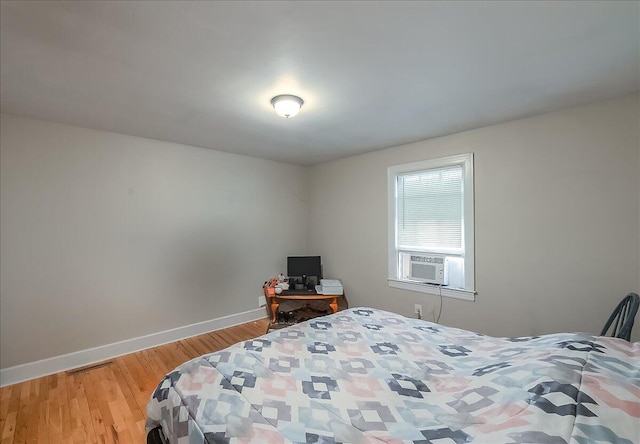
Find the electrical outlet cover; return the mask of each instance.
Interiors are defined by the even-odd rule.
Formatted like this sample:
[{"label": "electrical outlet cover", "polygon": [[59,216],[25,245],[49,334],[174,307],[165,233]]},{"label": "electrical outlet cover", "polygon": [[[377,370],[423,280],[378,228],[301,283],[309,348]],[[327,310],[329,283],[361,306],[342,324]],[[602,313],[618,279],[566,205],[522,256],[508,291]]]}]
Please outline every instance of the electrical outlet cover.
[{"label": "electrical outlet cover", "polygon": [[259,296],[258,299],[258,306],[261,307],[266,305],[266,301],[265,296]]}]

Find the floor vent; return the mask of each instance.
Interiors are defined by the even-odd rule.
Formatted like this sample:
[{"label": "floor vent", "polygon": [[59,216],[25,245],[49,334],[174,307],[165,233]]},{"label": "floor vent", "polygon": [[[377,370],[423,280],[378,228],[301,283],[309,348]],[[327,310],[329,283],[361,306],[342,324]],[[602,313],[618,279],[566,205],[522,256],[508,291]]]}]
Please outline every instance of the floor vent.
[{"label": "floor vent", "polygon": [[67,371],[67,375],[73,375],[101,368],[112,365],[114,361],[108,361],[96,364]]}]

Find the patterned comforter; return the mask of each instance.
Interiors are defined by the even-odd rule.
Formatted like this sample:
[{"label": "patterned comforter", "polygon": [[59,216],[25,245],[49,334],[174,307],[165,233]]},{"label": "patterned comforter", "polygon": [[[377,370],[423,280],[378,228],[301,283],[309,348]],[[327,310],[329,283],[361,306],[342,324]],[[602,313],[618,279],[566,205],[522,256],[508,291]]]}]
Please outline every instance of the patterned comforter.
[{"label": "patterned comforter", "polygon": [[171,443],[265,442],[328,443],[403,443],[610,443],[631,444],[640,442],[640,343],[576,333],[516,338],[494,338],[374,309],[358,308],[307,321],[187,362],[161,380],[148,405],[147,430],[160,425]]}]

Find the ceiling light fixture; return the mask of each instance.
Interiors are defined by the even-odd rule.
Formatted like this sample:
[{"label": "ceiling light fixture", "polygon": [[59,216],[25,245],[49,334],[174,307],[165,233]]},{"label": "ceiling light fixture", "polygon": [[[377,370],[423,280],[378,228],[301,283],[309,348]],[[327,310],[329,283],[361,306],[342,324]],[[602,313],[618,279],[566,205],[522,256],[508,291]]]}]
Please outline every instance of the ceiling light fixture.
[{"label": "ceiling light fixture", "polygon": [[283,117],[288,118],[293,117],[298,114],[299,111],[304,102],[300,97],[293,95],[279,95],[272,98],[271,102],[277,114]]}]

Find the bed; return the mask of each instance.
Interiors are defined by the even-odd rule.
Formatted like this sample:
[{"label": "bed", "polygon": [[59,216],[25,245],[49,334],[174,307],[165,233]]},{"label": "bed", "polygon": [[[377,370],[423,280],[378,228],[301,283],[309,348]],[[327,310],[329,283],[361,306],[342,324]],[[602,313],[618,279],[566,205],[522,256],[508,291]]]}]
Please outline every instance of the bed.
[{"label": "bed", "polygon": [[640,344],[580,333],[551,334],[537,337],[495,338],[375,309],[354,308],[301,323],[190,361],[178,367],[161,381],[148,403],[146,425],[150,440],[162,435],[169,443],[348,443],[587,443],[604,442],[626,444],[640,443]]}]

